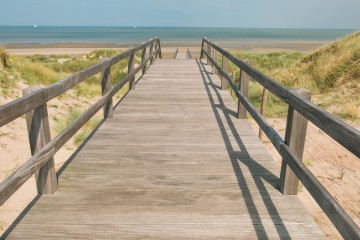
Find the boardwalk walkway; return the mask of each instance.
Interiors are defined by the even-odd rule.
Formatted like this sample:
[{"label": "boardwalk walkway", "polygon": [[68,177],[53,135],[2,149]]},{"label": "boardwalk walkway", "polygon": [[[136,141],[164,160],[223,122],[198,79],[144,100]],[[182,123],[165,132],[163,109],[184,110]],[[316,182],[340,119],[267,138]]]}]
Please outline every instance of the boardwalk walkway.
[{"label": "boardwalk walkway", "polygon": [[176,56],[176,59],[186,59],[188,58],[187,53],[185,48],[181,48],[177,50],[179,51],[178,52]]},{"label": "boardwalk walkway", "polygon": [[33,206],[26,211],[7,234],[10,239],[92,238],[97,239],[178,239],[183,238],[204,239],[323,239],[322,234],[300,201],[297,196],[284,196],[277,190],[279,169],[246,121],[235,118],[236,105],[227,92],[219,89],[220,79],[204,70],[204,66],[197,60],[156,60],[156,62],[115,110],[113,119],[106,120],[92,137],[71,161],[59,177],[59,187],[54,195],[45,195],[34,201]]}]

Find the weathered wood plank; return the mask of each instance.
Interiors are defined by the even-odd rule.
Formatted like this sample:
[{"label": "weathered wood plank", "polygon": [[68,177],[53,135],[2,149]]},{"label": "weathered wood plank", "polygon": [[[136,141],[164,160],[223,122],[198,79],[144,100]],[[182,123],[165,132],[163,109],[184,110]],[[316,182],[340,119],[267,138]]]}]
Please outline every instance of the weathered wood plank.
[{"label": "weathered wood plank", "polygon": [[[296,156],[302,161],[303,156],[307,127],[307,119],[297,112],[290,106],[288,110],[288,115],[286,127],[285,138],[285,142]],[[282,161],[281,171],[280,176],[280,189],[283,194],[288,195],[296,195],[298,191],[299,180],[288,165],[287,165],[286,161]],[[298,89],[298,94],[309,100],[311,99],[311,91],[304,89]]]},{"label": "weathered wood plank", "polygon": [[220,53],[227,57],[232,62],[243,70],[251,77],[279,98],[290,105],[301,114],[314,124],[355,155],[360,158],[360,132],[356,129],[338,118],[330,114],[313,103],[307,100],[290,90],[280,84],[259,71],[253,68],[244,62],[230,54],[229,52],[221,48],[217,45],[204,38],[204,42],[211,45]]},{"label": "weathered wood plank", "polygon": [[[110,67],[108,67],[103,70],[102,75],[101,88],[102,86],[102,96],[104,96],[111,88],[111,71]],[[112,97],[106,104],[103,108],[104,119],[105,118],[112,118],[113,116],[113,104]],[[106,59],[102,59],[102,63],[103,62],[111,60],[108,58],[104,58]]]},{"label": "weathered wood plank", "polygon": [[138,51],[149,45],[153,45],[154,42],[159,42],[158,37],[149,41],[130,50],[113,57],[108,61],[94,65],[76,73],[62,80],[21,98],[19,98],[0,107],[0,127],[10,122],[52,99],[64,93],[78,84],[82,82],[88,78],[100,72],[101,70],[111,66],[128,57],[133,53]]},{"label": "weathered wood plank", "polygon": [[[93,136],[69,164],[59,177],[59,190],[52,196],[43,196],[37,202],[9,234],[9,238],[59,239],[63,238],[94,239],[102,238],[141,239],[267,239],[323,239],[323,236],[296,196],[283,196],[277,189],[279,169],[247,122],[236,117],[236,104],[227,92],[219,90],[220,78],[202,70],[205,66],[195,60],[158,60],[138,82],[136,91],[131,91],[115,111],[114,118],[106,120]],[[38,228],[41,223],[42,229]]]},{"label": "weathered wood plank", "polygon": [[[39,151],[51,140],[50,129],[47,108],[46,104],[45,104],[38,107],[32,111],[26,114],[26,120],[27,124],[30,147],[32,156]],[[36,180],[37,190],[39,194],[52,194],[56,191],[57,187],[57,179],[55,169],[54,159],[50,158],[35,174]],[[23,90],[23,95],[27,95],[42,88],[40,87],[30,87]]]}]

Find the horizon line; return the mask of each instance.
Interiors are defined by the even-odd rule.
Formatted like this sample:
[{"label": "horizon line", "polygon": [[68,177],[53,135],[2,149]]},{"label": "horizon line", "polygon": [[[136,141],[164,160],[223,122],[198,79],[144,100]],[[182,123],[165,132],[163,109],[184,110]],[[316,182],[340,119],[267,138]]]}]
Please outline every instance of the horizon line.
[{"label": "horizon line", "polygon": [[296,27],[292,28],[288,27],[226,27],[220,26],[222,27],[216,26],[218,27],[204,26],[162,26],[134,25],[122,25],[124,26],[118,25],[44,25],[34,24],[4,25],[0,24],[0,27],[32,27],[36,26],[37,28],[40,27],[103,27],[128,28],[207,28],[212,29],[210,28],[237,29],[282,29],[287,30],[285,29],[308,30],[360,30],[360,28],[329,28],[311,27],[307,28],[303,27]]}]

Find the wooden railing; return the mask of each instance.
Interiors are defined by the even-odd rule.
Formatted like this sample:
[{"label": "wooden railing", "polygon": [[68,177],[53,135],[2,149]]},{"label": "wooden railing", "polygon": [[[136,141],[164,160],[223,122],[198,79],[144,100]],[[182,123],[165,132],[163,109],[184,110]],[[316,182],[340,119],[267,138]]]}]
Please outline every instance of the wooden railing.
[{"label": "wooden railing", "polygon": [[[281,85],[267,76],[250,66],[250,64],[237,58],[208,39],[204,38],[202,42],[201,53],[200,59],[205,55],[208,62],[213,68],[213,73],[221,75],[221,89],[225,90],[229,84],[238,99],[238,118],[246,118],[248,111],[270,140],[283,159],[280,176],[280,189],[283,194],[296,194],[299,180],[300,180],[345,239],[360,239],[360,228],[345,211],[335,199],[301,161],[304,147],[307,120],[310,121],[359,158],[360,156],[360,132],[354,128],[335,117],[308,100],[310,96],[309,91],[303,89],[299,90],[289,89]],[[289,105],[285,137],[284,141],[277,132],[259,112],[248,99],[248,83],[250,78],[256,81],[276,96]],[[241,73],[238,87],[228,73],[228,61],[230,61],[236,66],[240,68]],[[218,54],[222,54],[222,66],[220,67],[218,63]]]},{"label": "wooden railing", "polygon": [[178,48],[177,48],[173,56],[173,59],[176,59],[178,54]]},{"label": "wooden railing", "polygon": [[[104,59],[99,63],[76,73],[60,81],[45,87],[32,87],[24,91],[24,96],[0,107],[0,127],[26,114],[29,134],[30,145],[32,157],[21,166],[11,175],[0,184],[0,206],[10,198],[29,178],[35,174],[38,192],[39,194],[46,193],[52,193],[56,190],[57,182],[53,157],[56,152],[92,117],[102,108],[104,112],[104,118],[111,118],[113,115],[113,109],[112,98],[125,84],[129,83],[129,90],[135,89],[135,75],[141,71],[143,75],[149,66],[155,61],[157,57],[162,58],[160,42],[159,38],[155,38],[111,58]],[[101,71],[102,74],[102,97],[59,134],[50,140],[50,134],[46,103],[52,99],[66,92],[85,80]],[[111,87],[110,71],[112,66],[128,58],[128,75]],[[134,69],[134,62],[135,54],[140,51],[142,52],[140,65]],[[146,55],[148,48],[149,50],[148,56]]]},{"label": "wooden railing", "polygon": [[192,57],[191,53],[189,49],[187,49],[187,59],[191,59]]}]

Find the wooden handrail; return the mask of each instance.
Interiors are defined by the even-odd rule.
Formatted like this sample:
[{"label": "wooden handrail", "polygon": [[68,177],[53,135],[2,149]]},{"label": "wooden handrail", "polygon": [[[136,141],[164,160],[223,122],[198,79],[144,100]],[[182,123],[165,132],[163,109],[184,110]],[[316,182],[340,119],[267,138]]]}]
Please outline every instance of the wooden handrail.
[{"label": "wooden handrail", "polygon": [[[210,55],[209,47],[214,49],[232,62],[243,71],[267,89],[305,117],[346,148],[356,156],[360,158],[360,135],[359,131],[327,112],[323,110],[305,98],[300,96],[293,90],[286,88],[231,54],[217,45],[205,38],[202,43],[201,52],[201,58],[205,55],[208,61],[227,81],[237,97],[267,136],[285,161],[307,189],[341,234],[346,239],[360,239],[360,228],[346,212],[336,200],[317,179],[294,153],[290,149],[288,145],[280,136],[276,131],[258,111],[246,97],[242,94],[233,80],[218,64]],[[208,48],[204,50],[205,42]]]},{"label": "wooden handrail", "polygon": [[51,85],[47,86],[40,90],[33,93],[17,99],[2,106],[0,106],[0,127],[12,121],[30,111],[52,99],[64,93],[86,79],[98,73],[102,70],[106,68],[110,67],[124,59],[129,57],[132,54],[147,47],[155,42],[159,42],[159,38],[156,38],[147,42],[113,57],[108,61],[99,63],[91,66],[68,77]]},{"label": "wooden handrail", "polygon": [[[51,159],[58,150],[93,116],[104,106],[109,102],[112,98],[124,85],[130,81],[133,76],[147,66],[147,63],[159,56],[161,51],[158,37],[139,46],[130,49],[108,60],[90,67],[71,76],[61,81],[18,99],[5,105],[0,108],[1,120],[1,124],[5,124],[28,112],[70,89],[80,82],[106,68],[110,68],[115,64],[122,60],[154,43],[158,43],[155,49],[138,67],[134,69],[124,78],[108,91],[94,104],[48,143],[0,184],[0,206],[5,202],[39,169],[50,159]],[[9,108],[13,108],[14,113],[9,112]],[[4,116],[3,113],[7,113],[11,116]]]},{"label": "wooden handrail", "polygon": [[[203,41],[209,44],[220,53],[245,72],[252,78],[282,100],[290,105],[310,121],[355,155],[360,159],[360,131],[342,121],[319,107],[313,103],[301,97],[289,89],[283,86],[269,77],[245,63],[217,45],[204,38]],[[202,56],[205,51],[202,50]]]}]

